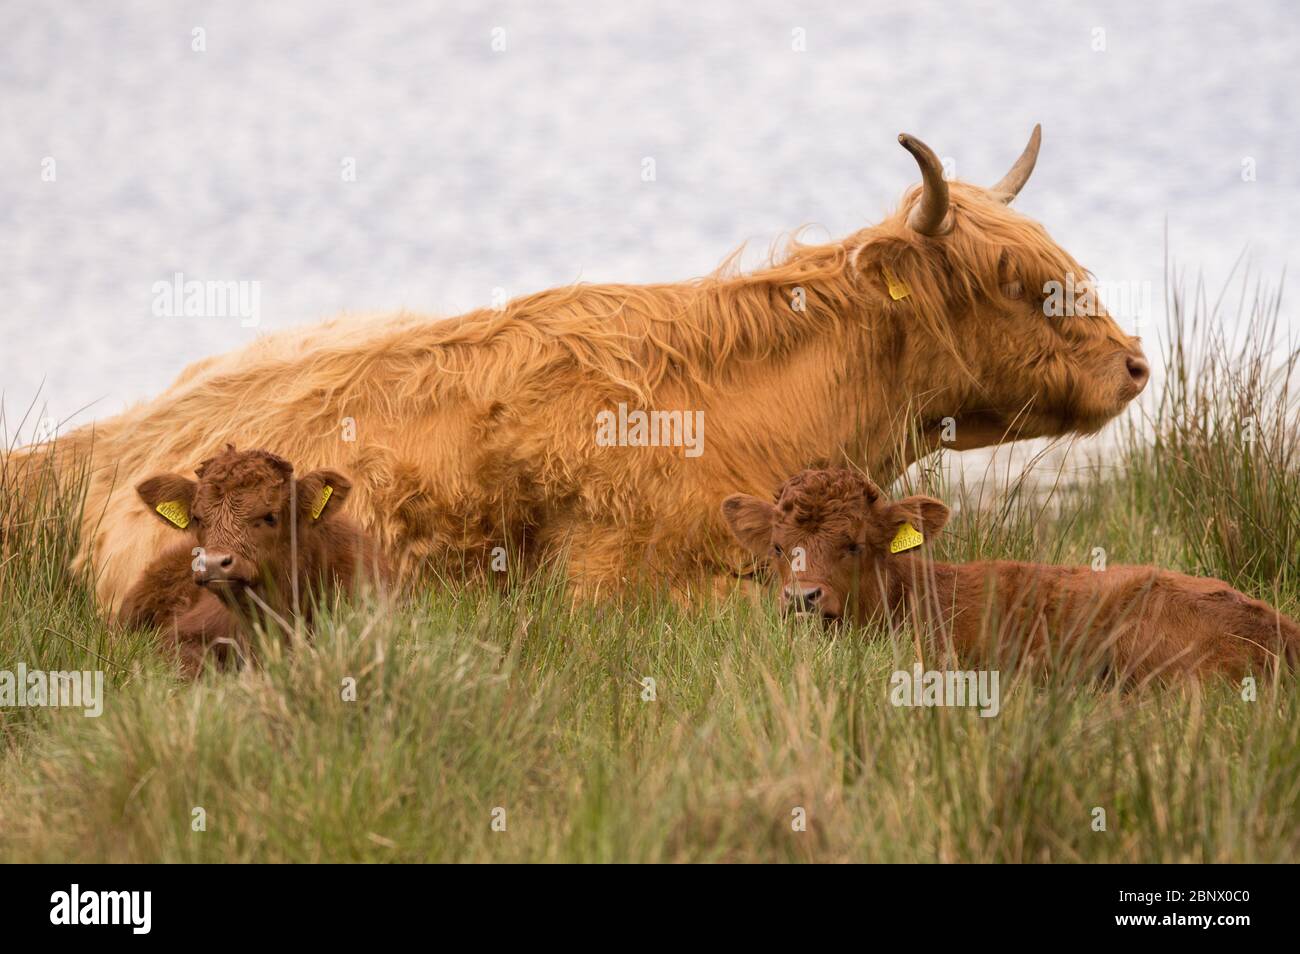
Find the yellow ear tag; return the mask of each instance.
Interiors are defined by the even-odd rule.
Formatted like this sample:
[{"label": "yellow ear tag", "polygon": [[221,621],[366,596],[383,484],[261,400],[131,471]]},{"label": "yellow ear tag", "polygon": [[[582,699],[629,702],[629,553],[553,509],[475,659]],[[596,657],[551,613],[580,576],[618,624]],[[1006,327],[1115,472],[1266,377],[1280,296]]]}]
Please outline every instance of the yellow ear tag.
[{"label": "yellow ear tag", "polygon": [[896,301],[908,297],[911,293],[911,289],[906,283],[902,281],[887,267],[882,266],[882,270],[887,283],[889,293],[892,299]]},{"label": "yellow ear tag", "polygon": [[186,529],[190,522],[188,507],[181,501],[172,500],[159,503],[155,509],[162,517],[180,529]]},{"label": "yellow ear tag", "polygon": [[316,501],[312,506],[311,515],[313,520],[318,519],[333,493],[333,489],[331,485],[326,484],[323,487]]},{"label": "yellow ear tag", "polygon": [[909,523],[905,522],[899,529],[889,546],[890,554],[895,554],[917,548],[924,543],[924,536]]}]

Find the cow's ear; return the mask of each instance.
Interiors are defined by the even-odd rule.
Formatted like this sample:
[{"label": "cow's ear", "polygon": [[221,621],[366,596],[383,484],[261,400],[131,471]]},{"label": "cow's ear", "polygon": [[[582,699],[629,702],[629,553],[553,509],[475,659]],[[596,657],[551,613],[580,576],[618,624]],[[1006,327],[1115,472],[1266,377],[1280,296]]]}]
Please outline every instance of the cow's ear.
[{"label": "cow's ear", "polygon": [[[891,535],[891,552],[902,552],[920,545],[924,541],[928,541],[940,532],[949,519],[950,509],[940,501],[931,497],[918,495],[906,497],[891,504],[887,512],[888,529]],[[917,533],[922,539],[917,539]]]},{"label": "cow's ear", "polygon": [[736,494],[726,498],[721,505],[722,513],[733,535],[754,556],[766,556],[770,548],[773,525],[777,512],[774,505],[760,498],[744,494]]},{"label": "cow's ear", "polygon": [[351,481],[334,470],[320,469],[311,472],[298,479],[296,493],[298,506],[301,514],[307,519],[313,521],[324,519],[339,512],[351,489]]},{"label": "cow's ear", "polygon": [[191,512],[196,483],[178,474],[166,473],[153,476],[141,482],[136,488],[137,494],[154,514],[170,526],[183,530],[190,527],[192,520]]}]

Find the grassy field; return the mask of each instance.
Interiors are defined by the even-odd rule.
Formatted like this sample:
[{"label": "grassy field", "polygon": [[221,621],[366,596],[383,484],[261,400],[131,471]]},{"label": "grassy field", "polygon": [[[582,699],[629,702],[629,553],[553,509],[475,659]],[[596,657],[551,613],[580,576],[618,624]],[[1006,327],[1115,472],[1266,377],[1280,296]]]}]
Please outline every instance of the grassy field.
[{"label": "grassy field", "polygon": [[[617,605],[572,607],[554,581],[535,580],[508,591],[424,589],[393,609],[359,604],[334,608],[312,643],[272,654],[261,667],[184,684],[160,658],[151,633],[114,630],[97,619],[88,585],[67,575],[78,492],[74,480],[37,497],[0,497],[0,516],[10,531],[0,544],[0,668],[105,669],[108,701],[99,719],[71,710],[0,708],[0,861],[1293,861],[1300,857],[1300,694],[1295,676],[1262,679],[1253,702],[1233,683],[1121,689],[1058,676],[1003,674],[1001,714],[985,719],[971,709],[897,709],[888,702],[889,675],[915,658],[908,633],[788,631],[771,609],[739,599],[691,610],[649,596]],[[1101,546],[1110,563],[1147,562],[1220,577],[1300,617],[1300,424],[1294,392],[1297,353],[1274,345],[1278,301],[1252,293],[1227,315],[1198,295],[1174,297],[1162,350],[1167,373],[1143,408],[1112,427],[1118,450],[1099,462],[981,493],[942,483],[933,464],[907,478],[962,506],[936,552],[953,560],[1000,556],[1086,564]],[[347,679],[356,680],[356,701],[343,698]]]}]

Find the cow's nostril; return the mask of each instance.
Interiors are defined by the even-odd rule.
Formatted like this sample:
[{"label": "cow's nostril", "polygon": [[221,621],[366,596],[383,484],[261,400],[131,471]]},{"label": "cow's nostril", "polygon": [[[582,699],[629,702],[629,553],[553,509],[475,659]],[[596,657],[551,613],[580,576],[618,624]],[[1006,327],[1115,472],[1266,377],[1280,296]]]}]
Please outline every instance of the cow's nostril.
[{"label": "cow's nostril", "polygon": [[1128,355],[1126,362],[1126,366],[1132,380],[1140,390],[1146,383],[1150,374],[1149,364],[1144,357],[1137,355]]},{"label": "cow's nostril", "polygon": [[822,589],[818,587],[804,589],[786,589],[785,596],[789,611],[797,613],[809,613],[815,610],[822,596]]}]

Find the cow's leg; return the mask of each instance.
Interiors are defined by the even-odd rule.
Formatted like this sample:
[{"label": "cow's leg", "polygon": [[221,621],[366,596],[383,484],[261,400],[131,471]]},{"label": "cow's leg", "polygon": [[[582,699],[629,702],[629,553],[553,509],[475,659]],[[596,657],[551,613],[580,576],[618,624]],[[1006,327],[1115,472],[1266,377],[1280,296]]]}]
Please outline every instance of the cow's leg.
[{"label": "cow's leg", "polygon": [[768,584],[753,574],[738,576],[734,574],[719,573],[710,576],[705,584],[712,595],[719,600],[723,600],[735,597],[755,605],[761,605],[770,588]]},{"label": "cow's leg", "polygon": [[[757,603],[765,592],[764,582],[751,573],[741,574],[712,564],[682,563],[676,548],[661,546],[638,553],[629,552],[626,542],[629,536],[626,530],[603,526],[570,528],[563,536],[551,535],[547,538],[548,550],[562,555],[567,587],[574,602],[607,600],[639,591],[665,592],[682,606],[697,606],[703,601],[715,603],[739,593],[743,599]],[[632,534],[632,538],[643,539],[643,535]]]},{"label": "cow's leg", "polygon": [[189,541],[183,541],[166,548],[147,566],[127,592],[117,615],[118,621],[131,626],[165,626],[171,623],[175,616],[186,611],[203,592],[193,581]]},{"label": "cow's leg", "polygon": [[221,666],[247,655],[247,648],[234,613],[217,597],[205,591],[185,612],[177,615],[171,633],[171,642],[179,661],[183,674],[188,678],[196,678],[209,659]]}]

